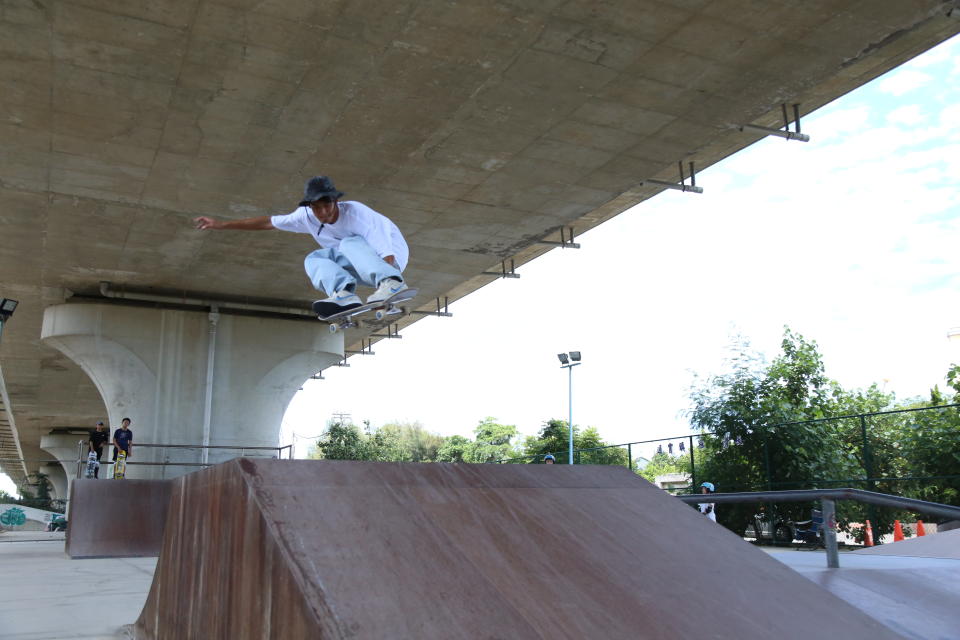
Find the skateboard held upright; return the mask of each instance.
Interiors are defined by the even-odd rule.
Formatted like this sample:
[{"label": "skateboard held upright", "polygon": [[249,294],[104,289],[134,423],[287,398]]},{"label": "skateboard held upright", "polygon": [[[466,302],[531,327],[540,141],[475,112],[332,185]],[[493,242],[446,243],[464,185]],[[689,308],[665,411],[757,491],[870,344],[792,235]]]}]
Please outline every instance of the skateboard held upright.
[{"label": "skateboard held upright", "polygon": [[95,452],[91,451],[88,456],[85,472],[85,478],[95,478],[95,473],[100,464],[96,456]]},{"label": "skateboard held upright", "polygon": [[126,458],[126,451],[120,451],[117,456],[114,466],[113,477],[115,479],[121,479],[125,478]]}]

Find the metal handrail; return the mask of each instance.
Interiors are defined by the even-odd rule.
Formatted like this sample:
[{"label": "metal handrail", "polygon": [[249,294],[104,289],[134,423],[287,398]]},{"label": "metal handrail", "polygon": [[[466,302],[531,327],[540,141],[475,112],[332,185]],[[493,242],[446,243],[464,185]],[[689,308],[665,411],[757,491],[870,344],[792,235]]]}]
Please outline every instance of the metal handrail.
[{"label": "metal handrail", "polygon": [[717,503],[755,502],[800,502],[826,498],[833,500],[852,500],[876,505],[896,508],[953,519],[960,519],[960,507],[852,488],[842,488],[838,489],[819,489],[703,494],[692,494],[675,496],[686,503],[697,503],[707,501]]},{"label": "metal handrail", "polygon": [[850,500],[944,517],[960,519],[960,507],[851,488],[841,489],[819,489],[710,494],[691,494],[674,496],[685,503],[694,504],[706,502],[717,503],[762,502],[802,502],[820,499],[824,521],[824,536],[828,568],[839,568],[839,557],[836,536],[835,500]]},{"label": "metal handrail", "polygon": [[[276,451],[276,459],[284,459],[282,451],[287,450],[287,459],[293,459],[293,445],[291,444],[276,447],[264,446],[222,445],[192,445],[145,443],[135,443],[136,447],[155,448],[188,449],[228,449],[239,450],[242,458],[247,451]],[[213,466],[213,463],[180,462],[167,461],[159,462],[127,461],[127,465],[158,466],[189,466],[206,467]],[[78,442],[76,478],[81,478],[83,474],[83,469],[87,461],[85,447],[89,440],[79,440]],[[101,466],[115,464],[115,460],[99,460]],[[113,447],[113,442],[105,442],[105,454]]]}]

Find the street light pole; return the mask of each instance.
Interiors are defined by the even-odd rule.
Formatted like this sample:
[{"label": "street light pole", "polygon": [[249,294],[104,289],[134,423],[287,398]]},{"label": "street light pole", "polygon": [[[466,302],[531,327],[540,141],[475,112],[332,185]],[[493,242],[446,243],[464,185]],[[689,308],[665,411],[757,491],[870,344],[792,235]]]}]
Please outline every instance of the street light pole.
[{"label": "street light pole", "polygon": [[568,407],[569,445],[569,459],[568,464],[573,465],[573,432],[572,409],[572,371],[573,365],[567,366],[568,372]]},{"label": "street light pole", "polygon": [[568,371],[568,408],[569,412],[568,417],[569,439],[568,464],[573,465],[574,461],[573,455],[574,433],[572,414],[572,368],[577,365],[581,364],[581,353],[578,351],[572,351],[568,353],[557,354],[561,364],[561,368],[566,368]]}]

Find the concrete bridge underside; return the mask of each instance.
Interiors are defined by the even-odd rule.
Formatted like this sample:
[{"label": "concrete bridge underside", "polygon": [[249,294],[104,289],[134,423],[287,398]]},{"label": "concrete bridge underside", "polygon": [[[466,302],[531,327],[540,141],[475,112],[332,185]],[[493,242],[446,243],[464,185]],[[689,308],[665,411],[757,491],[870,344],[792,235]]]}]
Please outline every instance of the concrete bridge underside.
[{"label": "concrete bridge underside", "polygon": [[[584,231],[661,191],[644,179],[677,180],[677,162],[708,166],[759,139],[734,127],[744,123],[780,126],[782,104],[800,103],[803,115],[848,92],[960,31],[955,2],[942,0],[518,0],[484,3],[413,0],[385,3],[372,0],[157,0],[119,4],[105,0],[0,0],[0,293],[22,303],[5,330],[0,357],[4,390],[0,442],[4,457],[43,458],[39,440],[53,428],[86,426],[109,412],[96,385],[73,360],[40,339],[46,308],[79,300],[99,305],[99,282],[132,291],[301,306],[314,297],[299,262],[313,240],[290,234],[200,233],[189,222],[197,214],[234,218],[293,210],[305,177],[328,172],[343,190],[394,218],[409,240],[412,256],[407,277],[422,289],[424,309],[439,295],[454,300],[493,280],[484,271],[498,270],[502,259],[522,264],[550,249],[562,226]],[[17,479],[36,467],[4,462],[2,469]],[[366,334],[350,333],[353,348]],[[165,425],[148,425],[162,438]]]}]

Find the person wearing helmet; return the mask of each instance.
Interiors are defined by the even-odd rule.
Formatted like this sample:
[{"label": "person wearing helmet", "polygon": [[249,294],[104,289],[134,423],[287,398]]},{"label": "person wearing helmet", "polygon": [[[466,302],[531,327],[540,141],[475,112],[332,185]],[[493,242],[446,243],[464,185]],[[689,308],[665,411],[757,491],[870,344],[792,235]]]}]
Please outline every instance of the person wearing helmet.
[{"label": "person wearing helmet", "polygon": [[328,297],[313,303],[314,312],[324,316],[360,306],[362,301],[355,291],[359,283],[376,289],[367,299],[368,303],[383,301],[408,288],[402,275],[409,258],[408,246],[397,225],[385,216],[360,202],[339,200],[345,194],[338,190],[328,176],[315,176],[306,182],[303,198],[295,211],[288,214],[256,217],[225,221],[203,216],[193,219],[198,230],[279,230],[309,234],[322,247],[306,256],[304,264],[307,275],[316,289],[325,292]]},{"label": "person wearing helmet", "polygon": [[[716,523],[715,503],[698,503],[698,505],[700,512]],[[715,487],[713,483],[708,482],[704,482],[700,485],[702,494],[709,494],[715,492]]]},{"label": "person wearing helmet", "polygon": [[547,454],[544,458],[544,464],[555,464],[555,457],[551,454]]}]

